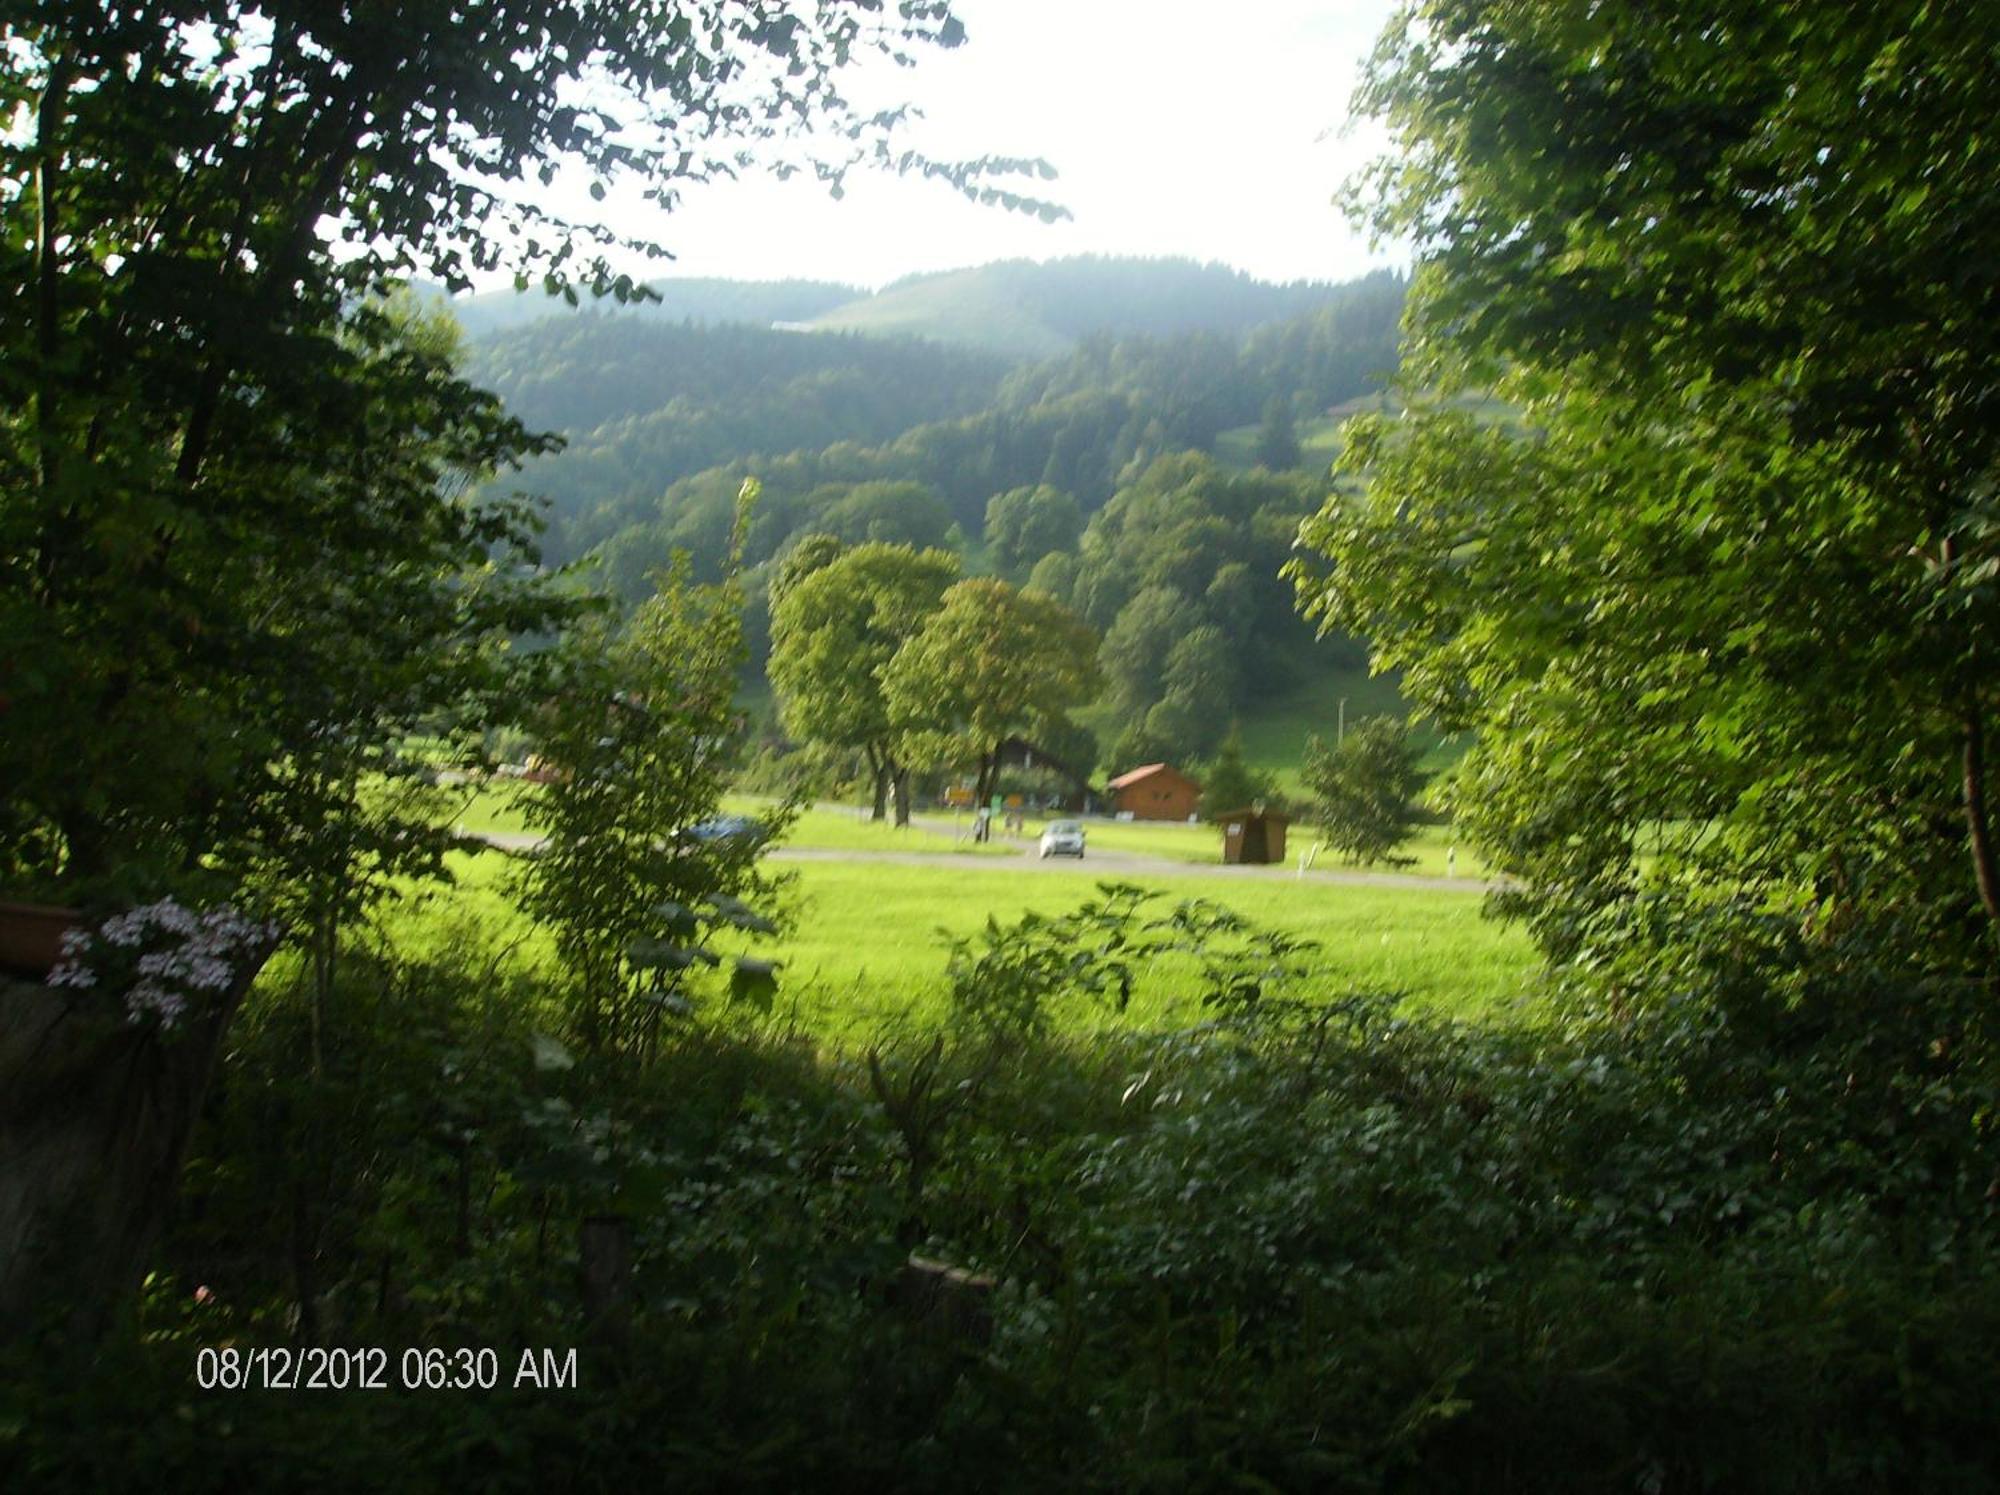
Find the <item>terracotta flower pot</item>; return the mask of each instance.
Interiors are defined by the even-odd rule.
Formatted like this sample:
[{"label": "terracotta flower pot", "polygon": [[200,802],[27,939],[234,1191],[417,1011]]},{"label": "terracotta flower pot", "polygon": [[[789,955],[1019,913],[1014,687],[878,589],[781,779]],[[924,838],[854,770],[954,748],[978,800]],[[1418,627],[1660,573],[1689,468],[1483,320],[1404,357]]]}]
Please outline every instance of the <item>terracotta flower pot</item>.
[{"label": "terracotta flower pot", "polygon": [[81,910],[71,908],[0,901],[0,971],[37,980],[45,978],[62,957],[61,938],[68,931],[79,926],[82,920]]}]

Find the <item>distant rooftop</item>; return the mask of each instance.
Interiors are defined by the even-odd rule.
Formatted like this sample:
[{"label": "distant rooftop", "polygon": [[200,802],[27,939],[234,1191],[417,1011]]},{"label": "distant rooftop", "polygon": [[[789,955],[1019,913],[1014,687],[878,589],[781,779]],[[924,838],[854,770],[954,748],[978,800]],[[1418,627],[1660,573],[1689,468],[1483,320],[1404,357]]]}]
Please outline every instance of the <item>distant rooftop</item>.
[{"label": "distant rooftop", "polygon": [[1134,768],[1119,776],[1108,781],[1107,787],[1113,790],[1121,789],[1163,771],[1174,772],[1170,765],[1163,762],[1157,762]]}]

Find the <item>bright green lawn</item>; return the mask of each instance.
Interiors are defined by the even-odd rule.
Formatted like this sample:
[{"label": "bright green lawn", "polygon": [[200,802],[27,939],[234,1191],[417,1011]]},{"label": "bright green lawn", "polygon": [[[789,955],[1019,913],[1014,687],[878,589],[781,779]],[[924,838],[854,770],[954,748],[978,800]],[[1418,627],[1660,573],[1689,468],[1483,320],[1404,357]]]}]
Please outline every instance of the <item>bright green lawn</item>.
[{"label": "bright green lawn", "polygon": [[[878,864],[815,863],[796,866],[797,926],[775,952],[785,962],[786,996],[809,1028],[830,1035],[862,1033],[899,1020],[933,1021],[941,1010],[946,954],[943,931],[969,936],[991,916],[1005,924],[1030,908],[1053,914],[1072,908],[1096,891],[1089,878],[971,865],[944,877],[931,869]],[[1481,917],[1482,898],[1471,894],[1260,880],[1180,877],[1156,881],[1170,900],[1209,897],[1260,923],[1320,941],[1325,993],[1363,988],[1405,990],[1427,1007],[1468,1016],[1498,1013],[1530,984],[1536,960],[1525,936]],[[1186,991],[1160,999],[1143,991],[1131,1021],[1158,1025],[1199,1019]],[[1075,1021],[1100,1022],[1102,1014],[1078,1013]]]},{"label": "bright green lawn", "polygon": [[525,834],[529,829],[519,807],[520,798],[535,793],[536,786],[525,781],[497,779],[482,785],[466,785],[463,790],[468,796],[466,807],[454,823],[460,831],[470,834],[502,833]]},{"label": "bright green lawn", "polygon": [[[1094,878],[969,859],[930,867],[873,862],[792,863],[783,904],[789,931],[778,939],[743,948],[783,961],[781,1007],[831,1042],[859,1042],[905,1020],[926,1026],[940,1018],[945,998],[946,932],[970,936],[991,916],[1004,924],[1031,908],[1053,915],[1094,896]],[[1481,918],[1478,895],[1219,876],[1157,879],[1168,899],[1211,897],[1259,923],[1323,942],[1321,990],[1330,994],[1359,987],[1407,991],[1424,1006],[1465,1015],[1499,1014],[1531,983],[1534,960],[1525,936]],[[491,962],[503,948],[513,969],[549,959],[548,939],[522,921],[503,891],[510,857],[493,852],[453,858],[457,887],[392,905],[380,919],[384,933],[407,953]],[[1127,1021],[1161,1026],[1199,1019],[1186,990],[1157,990],[1148,982]],[[1087,1027],[1107,1019],[1103,1012],[1080,1009],[1064,1019]]]}]

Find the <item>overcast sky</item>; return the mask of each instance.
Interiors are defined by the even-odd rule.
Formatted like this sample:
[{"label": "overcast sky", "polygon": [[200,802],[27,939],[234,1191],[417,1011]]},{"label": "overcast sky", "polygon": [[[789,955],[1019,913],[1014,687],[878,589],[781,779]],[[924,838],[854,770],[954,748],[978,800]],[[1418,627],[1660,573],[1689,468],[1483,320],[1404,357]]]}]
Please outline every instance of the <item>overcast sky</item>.
[{"label": "overcast sky", "polygon": [[857,102],[909,100],[925,111],[908,142],[936,156],[1042,156],[1058,168],[1058,180],[1020,187],[1062,201],[1075,219],[1053,225],[971,204],[940,185],[873,176],[851,178],[845,200],[831,201],[817,183],[755,179],[694,189],[660,234],[678,258],[644,274],[833,279],[874,287],[907,274],[1018,257],[1042,259],[1089,252],[1218,260],[1270,280],[1346,279],[1399,256],[1369,250],[1331,201],[1343,178],[1380,148],[1374,132],[1345,129],[1348,100],[1361,62],[1391,11],[1391,0],[1237,0],[1226,6],[1195,0],[957,0],[969,40],[955,51],[924,54],[917,67],[854,80]]}]

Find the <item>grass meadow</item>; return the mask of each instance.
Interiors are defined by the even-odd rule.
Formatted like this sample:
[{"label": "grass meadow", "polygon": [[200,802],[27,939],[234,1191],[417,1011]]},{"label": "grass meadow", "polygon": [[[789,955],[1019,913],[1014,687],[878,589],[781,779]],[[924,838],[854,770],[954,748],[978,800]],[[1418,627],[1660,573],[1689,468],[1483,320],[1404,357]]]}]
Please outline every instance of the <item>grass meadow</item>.
[{"label": "grass meadow", "polygon": [[[833,862],[794,864],[787,902],[793,926],[773,951],[785,964],[785,1002],[813,1032],[857,1038],[886,1026],[934,1024],[943,1014],[948,939],[976,935],[990,917],[1004,926],[1030,910],[1053,915],[1072,909],[1095,894],[1094,879],[978,863],[941,873],[929,867]],[[1217,876],[1134,879],[1163,893],[1162,911],[1178,900],[1199,897],[1218,902],[1259,924],[1318,942],[1319,988],[1329,995],[1358,988],[1404,992],[1425,1008],[1468,1017],[1504,1017],[1532,986],[1536,960],[1525,936],[1482,917],[1480,897],[1464,893]],[[1142,1027],[1176,1026],[1201,1020],[1187,972],[1165,969],[1142,981],[1134,1006],[1121,1021]],[[1108,1011],[1085,1008],[1062,1015],[1066,1023],[1088,1028],[1112,1020]]]},{"label": "grass meadow", "polygon": [[[949,940],[976,935],[990,918],[1005,926],[1030,910],[1054,916],[1094,896],[1099,880],[1132,881],[1162,892],[1162,909],[1183,898],[1210,898],[1255,922],[1318,942],[1318,986],[1329,995],[1357,988],[1400,991],[1425,1008],[1470,1017],[1507,1018],[1533,986],[1536,958],[1522,933],[1482,917],[1478,862],[1462,850],[1455,864],[1464,889],[1354,885],[1292,879],[1215,866],[1214,874],[1137,875],[1119,868],[1043,869],[1027,864],[1041,823],[1032,820],[1024,837],[977,846],[936,818],[901,831],[867,822],[858,808],[819,806],[802,814],[786,844],[800,850],[934,854],[936,862],[810,860],[773,862],[783,876],[782,936],[740,949],[783,962],[778,1012],[836,1048],[864,1043],[888,1029],[933,1026],[945,1013]],[[509,966],[545,963],[553,955],[547,937],[518,913],[507,891],[514,855],[496,850],[453,857],[454,886],[410,891],[378,915],[382,937],[414,955],[462,947]],[[1135,853],[1192,865],[1219,863],[1219,835],[1212,827],[1090,821],[1092,849]],[[1187,973],[1164,968],[1143,978],[1132,1010],[1116,1021],[1142,1027],[1174,1026],[1201,1020]],[[474,793],[459,824],[469,830],[514,833],[525,829],[512,786],[491,786]],[[1419,873],[1443,876],[1447,852],[1443,828],[1432,828],[1413,847]],[[1105,1010],[1080,1009],[1060,1015],[1063,1026],[1086,1029],[1114,1020]],[[753,815],[764,802],[735,796],[726,808]]]},{"label": "grass meadow", "polygon": [[[1323,477],[1339,455],[1342,445],[1340,429],[1347,417],[1343,415],[1296,421],[1294,429],[1301,455],[1300,466]],[[1213,441],[1214,456],[1220,465],[1247,472],[1253,464],[1262,423],[1254,423],[1219,432]]]}]

